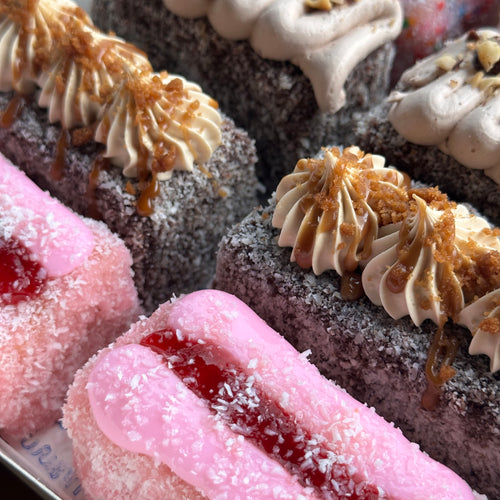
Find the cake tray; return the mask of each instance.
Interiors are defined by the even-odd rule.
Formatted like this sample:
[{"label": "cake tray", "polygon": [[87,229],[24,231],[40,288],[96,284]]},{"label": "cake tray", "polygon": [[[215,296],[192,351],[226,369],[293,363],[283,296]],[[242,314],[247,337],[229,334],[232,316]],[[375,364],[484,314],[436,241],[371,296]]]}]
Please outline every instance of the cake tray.
[{"label": "cake tray", "polygon": [[14,473],[43,499],[56,500],[84,499],[84,494],[80,481],[75,472],[72,462],[72,445],[66,431],[59,423],[55,423],[53,426],[31,436],[19,439],[14,439],[4,435],[0,435],[0,463]]}]

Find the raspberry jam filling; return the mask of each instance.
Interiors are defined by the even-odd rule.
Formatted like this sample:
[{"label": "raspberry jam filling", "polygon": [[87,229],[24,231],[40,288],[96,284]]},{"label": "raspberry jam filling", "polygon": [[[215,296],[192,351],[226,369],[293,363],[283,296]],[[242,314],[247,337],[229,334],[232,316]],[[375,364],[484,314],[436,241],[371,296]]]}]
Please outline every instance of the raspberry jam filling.
[{"label": "raspberry jam filling", "polygon": [[322,498],[337,498],[362,499],[379,499],[377,487],[362,482],[357,484],[348,473],[348,465],[342,458],[323,445],[324,437],[313,435],[303,428],[273,400],[267,397],[257,384],[254,376],[246,374],[238,369],[238,364],[222,347],[203,342],[190,341],[180,334],[167,329],[152,333],[140,341],[141,345],[149,347],[163,356],[166,364],[183,382],[192,392],[206,401],[211,411],[219,417],[232,431],[245,437],[275,460],[296,477],[302,486],[313,488]]},{"label": "raspberry jam filling", "polygon": [[36,261],[31,253],[22,243],[15,239],[10,238],[6,239],[0,236],[0,303],[14,305],[22,301],[31,299],[40,294],[42,291],[47,279],[47,273],[40,263]]}]

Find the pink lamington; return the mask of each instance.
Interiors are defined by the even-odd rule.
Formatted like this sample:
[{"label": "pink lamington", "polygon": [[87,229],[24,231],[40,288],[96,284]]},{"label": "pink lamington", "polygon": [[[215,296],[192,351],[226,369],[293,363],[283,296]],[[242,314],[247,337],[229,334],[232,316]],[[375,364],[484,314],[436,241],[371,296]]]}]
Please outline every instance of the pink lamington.
[{"label": "pink lamington", "polygon": [[216,290],[201,290],[164,304],[149,318],[136,323],[127,333],[90,360],[77,374],[68,394],[63,421],[73,441],[74,460],[88,498],[111,499],[266,499],[423,499],[450,500],[478,498],[466,483],[450,470],[431,459],[405,438],[400,431],[320,375],[304,354],[298,352],[235,296]]},{"label": "pink lamington", "polygon": [[121,241],[102,223],[79,217],[37,187],[22,173],[0,156],[0,432],[6,437],[26,435],[54,422],[61,416],[61,409],[67,389],[77,369],[83,365],[91,355],[125,331],[141,312],[132,278],[130,254]]}]

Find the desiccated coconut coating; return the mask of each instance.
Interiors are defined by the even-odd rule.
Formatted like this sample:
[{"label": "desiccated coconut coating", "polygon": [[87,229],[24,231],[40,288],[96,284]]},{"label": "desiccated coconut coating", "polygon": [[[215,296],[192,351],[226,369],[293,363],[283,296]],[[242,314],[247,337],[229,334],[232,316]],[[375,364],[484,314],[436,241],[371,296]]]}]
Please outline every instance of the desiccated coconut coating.
[{"label": "desiccated coconut coating", "polygon": [[[151,311],[173,293],[184,293],[206,285],[213,278],[216,247],[225,229],[245,215],[256,202],[256,183],[254,170],[255,152],[254,145],[243,130],[236,128],[231,120],[226,119],[222,127],[222,143],[202,169],[195,167],[194,172],[176,172],[170,180],[160,183],[160,195],[153,201],[156,209],[150,217],[139,216],[136,210],[136,196],[127,192],[127,179],[116,169],[100,171],[94,196],[88,194],[90,171],[102,149],[94,143],[78,146],[70,146],[66,149],[64,175],[58,181],[52,177],[51,168],[57,155],[57,147],[61,134],[61,127],[47,123],[47,113],[32,102],[28,102],[17,120],[6,128],[0,127],[0,150],[41,186],[77,212],[84,215],[94,212],[117,234],[123,239],[132,254],[135,284],[145,309]],[[0,109],[5,109],[10,101],[12,94],[0,93]]]},{"label": "desiccated coconut coating", "polygon": [[25,0],[0,3],[1,37],[3,50],[0,68],[0,150],[39,184],[79,213],[101,219],[124,240],[132,253],[136,285],[145,309],[151,311],[173,293],[185,292],[205,286],[213,274],[216,245],[225,228],[239,219],[254,205],[258,186],[254,171],[255,151],[252,139],[217,110],[218,104],[195,84],[165,71],[154,72],[145,54],[122,39],[100,32],[81,8],[69,0]]},{"label": "desiccated coconut coating", "polygon": [[[174,473],[195,485],[210,498],[287,499],[304,498],[474,498],[471,489],[452,472],[423,454],[394,427],[321,376],[315,368],[243,303],[230,294],[213,290],[202,290],[163,305],[149,318],[137,323],[113,345],[102,351],[78,374],[69,394],[64,420],[72,437],[78,465],[84,461],[83,483],[92,498],[138,497],[142,483],[172,484]],[[132,469],[146,456],[157,463],[166,462],[173,472],[162,470],[163,481],[154,473],[150,483],[141,466],[131,477],[120,479],[113,463],[88,466],[96,451],[87,424],[101,429],[110,441],[98,452],[103,456],[121,449]],[[240,415],[239,405],[252,415],[258,407],[261,415],[255,422]],[[111,467],[107,485],[97,485]],[[175,498],[189,493],[182,485]],[[256,428],[262,435],[257,445]],[[220,370],[226,375],[219,383]],[[247,381],[239,387],[235,380]],[[198,388],[192,382],[197,378]]]},{"label": "desiccated coconut coating", "polygon": [[270,225],[275,204],[272,199],[268,208],[255,210],[223,238],[218,255],[216,287],[237,295],[275,329],[281,333],[300,351],[311,350],[311,360],[323,374],[335,381],[356,398],[376,408],[379,413],[402,429],[408,438],[420,444],[422,449],[460,474],[479,492],[495,496],[500,487],[497,471],[500,416],[500,395],[496,378],[489,373],[487,357],[467,355],[468,332],[455,325],[462,339],[454,366],[458,372],[443,388],[440,404],[432,411],[424,410],[421,405],[422,396],[426,388],[425,365],[435,327],[429,320],[416,328],[408,317],[395,321],[365,297],[352,302],[343,299],[340,292],[340,279],[332,270],[318,276],[290,262],[290,251],[277,245],[278,230]]},{"label": "desiccated coconut coating", "polygon": [[[90,231],[94,241],[92,251],[79,265],[59,276],[49,276],[39,294],[13,304],[0,301],[0,426],[0,432],[13,436],[27,435],[53,422],[61,416],[61,408],[66,392],[75,372],[91,355],[121,334],[140,313],[137,296],[132,279],[130,254],[121,241],[102,223],[84,218],[84,224]],[[61,220],[53,212],[48,212],[47,218],[54,232]],[[35,220],[25,219],[31,234],[41,231]],[[8,228],[10,214],[8,210],[1,214],[3,228]],[[11,211],[19,210],[13,197]],[[1,192],[2,197],[11,193]]]}]

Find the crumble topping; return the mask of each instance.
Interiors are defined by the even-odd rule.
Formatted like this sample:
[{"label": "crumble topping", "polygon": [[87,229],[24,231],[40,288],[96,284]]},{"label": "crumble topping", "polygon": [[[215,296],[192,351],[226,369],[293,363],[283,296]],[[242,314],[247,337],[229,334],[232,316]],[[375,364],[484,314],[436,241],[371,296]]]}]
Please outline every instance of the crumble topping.
[{"label": "crumble topping", "polygon": [[[338,148],[325,149],[323,159],[303,159],[298,162],[293,173],[283,178],[276,191],[277,204],[273,218],[273,225],[281,229],[278,245],[292,247],[291,261],[318,274],[331,269],[350,281],[353,272],[360,271],[363,291],[374,304],[382,306],[393,319],[409,315],[416,326],[430,318],[440,330],[448,320],[467,325],[473,334],[480,332],[471,347],[471,353],[481,352],[490,356],[493,370],[500,368],[500,358],[495,362],[495,350],[500,348],[500,334],[498,323],[500,297],[494,309],[485,297],[498,296],[500,288],[500,228],[491,228],[486,220],[471,213],[465,205],[452,202],[437,188],[411,188],[408,176],[384,165],[384,158],[374,155],[366,155],[355,146],[341,152]],[[453,372],[446,362],[434,380],[445,381]],[[487,331],[489,342],[483,341]]]},{"label": "crumble topping", "polygon": [[[373,241],[377,238],[379,219],[371,204],[379,207],[384,221],[393,218],[387,213],[393,213],[392,203],[398,204],[400,196],[405,196],[405,191],[400,188],[405,182],[404,176],[383,167],[383,159],[370,155],[364,156],[359,148],[351,147],[341,153],[336,147],[326,151],[324,159],[303,159],[298,162],[294,172],[283,179],[277,189],[278,204],[273,217],[273,225],[282,229],[279,240],[279,246],[293,246],[291,260],[305,268],[312,267],[315,273],[319,274],[328,269],[334,269],[341,275],[355,270],[361,260],[368,258]],[[372,189],[373,184],[379,184],[379,189]]]},{"label": "crumble topping", "polygon": [[221,118],[215,101],[203,93],[198,86],[177,76],[154,72],[145,54],[132,45],[114,36],[101,33],[93,24],[84,11],[68,0],[7,0],[0,7],[0,90],[37,96],[39,106],[47,108],[50,122],[60,122],[63,128],[74,132],[82,128],[85,132],[72,134],[79,139],[93,135],[93,139],[106,145],[104,155],[113,164],[122,168],[125,176],[137,177],[141,180],[164,180],[169,178],[173,170],[192,170],[194,162],[202,163],[207,161],[221,141]]}]

